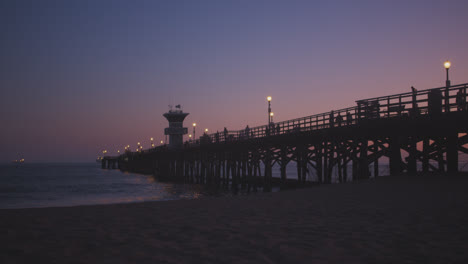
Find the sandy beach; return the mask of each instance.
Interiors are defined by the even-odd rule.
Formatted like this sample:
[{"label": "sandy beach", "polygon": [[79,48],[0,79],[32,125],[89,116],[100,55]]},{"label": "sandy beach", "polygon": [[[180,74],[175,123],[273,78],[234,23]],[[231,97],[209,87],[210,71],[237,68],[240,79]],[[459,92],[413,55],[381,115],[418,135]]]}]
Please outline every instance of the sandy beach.
[{"label": "sandy beach", "polygon": [[431,176],[432,177],[385,177],[352,183],[324,185],[303,189],[229,197],[142,203],[30,209],[0,209],[0,232],[3,244],[0,250],[0,263],[468,263],[468,177]]}]

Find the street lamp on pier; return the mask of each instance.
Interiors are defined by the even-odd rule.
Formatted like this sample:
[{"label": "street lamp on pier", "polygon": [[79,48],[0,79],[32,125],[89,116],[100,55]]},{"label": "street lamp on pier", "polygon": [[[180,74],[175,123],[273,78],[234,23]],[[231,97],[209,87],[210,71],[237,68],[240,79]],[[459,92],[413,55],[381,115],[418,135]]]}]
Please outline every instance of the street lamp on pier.
[{"label": "street lamp on pier", "polygon": [[449,69],[451,65],[450,61],[448,60],[444,62],[444,67],[446,70],[446,81],[445,98],[445,111],[448,112],[450,111],[449,91],[449,89],[450,85],[451,87],[451,83],[449,79]]},{"label": "street lamp on pier", "polygon": [[154,148],[154,138],[152,137],[150,138],[151,142],[151,147]]},{"label": "street lamp on pier", "polygon": [[450,87],[451,85],[451,83],[449,79],[449,69],[451,66],[451,62],[447,60],[447,61],[444,62],[444,67],[446,70],[446,87]]},{"label": "street lamp on pier", "polygon": [[272,97],[270,96],[267,97],[268,105],[268,124],[270,124],[271,120],[271,103]]},{"label": "street lamp on pier", "polygon": [[197,124],[195,123],[193,123],[193,137],[196,138],[195,135],[195,129]]},{"label": "street lamp on pier", "polygon": [[204,128],[206,129],[204,130],[206,135],[208,132],[208,128]]},{"label": "street lamp on pier", "polygon": [[272,112],[270,112],[270,123],[273,123],[273,119],[274,113]]}]

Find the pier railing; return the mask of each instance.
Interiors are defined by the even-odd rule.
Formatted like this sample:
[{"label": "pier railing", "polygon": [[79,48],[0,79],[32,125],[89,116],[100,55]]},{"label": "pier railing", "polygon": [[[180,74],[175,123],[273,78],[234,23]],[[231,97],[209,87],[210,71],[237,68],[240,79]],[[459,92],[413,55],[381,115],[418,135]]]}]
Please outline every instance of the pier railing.
[{"label": "pier railing", "polygon": [[[223,143],[255,139],[301,132],[312,131],[340,127],[353,126],[367,120],[387,118],[411,118],[423,115],[431,114],[435,115],[449,112],[460,111],[467,111],[467,103],[466,105],[468,83],[446,87],[442,87],[417,91],[419,90],[414,89],[410,92],[393,95],[365,99],[356,101],[356,106],[284,121],[272,123],[266,125],[238,130],[225,130],[220,132],[208,134],[204,134],[198,139],[185,142],[185,148],[195,147],[201,144],[216,143]],[[162,146],[154,149],[145,151],[153,151],[160,148],[165,148]]]}]

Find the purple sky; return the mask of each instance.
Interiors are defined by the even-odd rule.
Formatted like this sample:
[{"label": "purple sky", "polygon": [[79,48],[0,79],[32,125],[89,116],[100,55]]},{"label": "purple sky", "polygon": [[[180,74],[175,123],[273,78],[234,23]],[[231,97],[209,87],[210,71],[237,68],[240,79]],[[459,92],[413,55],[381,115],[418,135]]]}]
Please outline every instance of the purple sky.
[{"label": "purple sky", "polygon": [[453,84],[468,82],[468,1],[217,1],[4,1],[0,3],[1,36],[0,63],[0,137],[0,163],[16,159],[19,152],[27,161],[48,162],[93,161],[102,149],[108,149],[111,155],[128,144],[134,148],[139,140],[146,149],[152,136],[158,142],[164,138],[163,129],[168,125],[162,114],[167,111],[169,104],[182,104],[184,110],[190,113],[185,123],[191,129],[191,123],[197,122],[199,136],[205,127],[212,132],[225,128],[238,129],[266,124],[267,115],[266,95],[271,95],[275,122],[351,106],[358,99],[410,91],[412,85],[419,89],[443,86],[445,82],[443,60],[452,60],[451,79]]}]

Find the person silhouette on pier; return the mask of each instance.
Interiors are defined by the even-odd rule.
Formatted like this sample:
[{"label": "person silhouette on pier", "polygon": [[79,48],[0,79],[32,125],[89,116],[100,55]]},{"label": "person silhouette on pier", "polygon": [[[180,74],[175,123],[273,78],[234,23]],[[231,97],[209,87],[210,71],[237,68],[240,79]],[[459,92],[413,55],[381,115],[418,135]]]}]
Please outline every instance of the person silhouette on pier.
[{"label": "person silhouette on pier", "polygon": [[247,125],[245,129],[245,135],[248,139],[250,135],[250,129],[248,125]]},{"label": "person silhouette on pier", "polygon": [[224,140],[226,143],[228,135],[228,131],[226,127],[224,127]]},{"label": "person silhouette on pier", "polygon": [[459,111],[464,111],[466,107],[466,97],[464,95],[463,90],[464,89],[460,88],[456,95],[456,99],[457,109]]},{"label": "person silhouette on pier", "polygon": [[329,118],[329,124],[330,128],[333,128],[334,126],[334,113],[333,109],[330,113]]},{"label": "person silhouette on pier", "polygon": [[341,127],[341,124],[343,120],[343,117],[342,117],[340,112],[339,112],[336,118],[336,122],[338,127]]},{"label": "person silhouette on pier", "polygon": [[353,120],[351,113],[348,111],[347,110],[346,117],[346,121],[347,125],[351,125]]},{"label": "person silhouette on pier", "polygon": [[277,134],[280,134],[280,126],[278,123],[276,127]]}]

